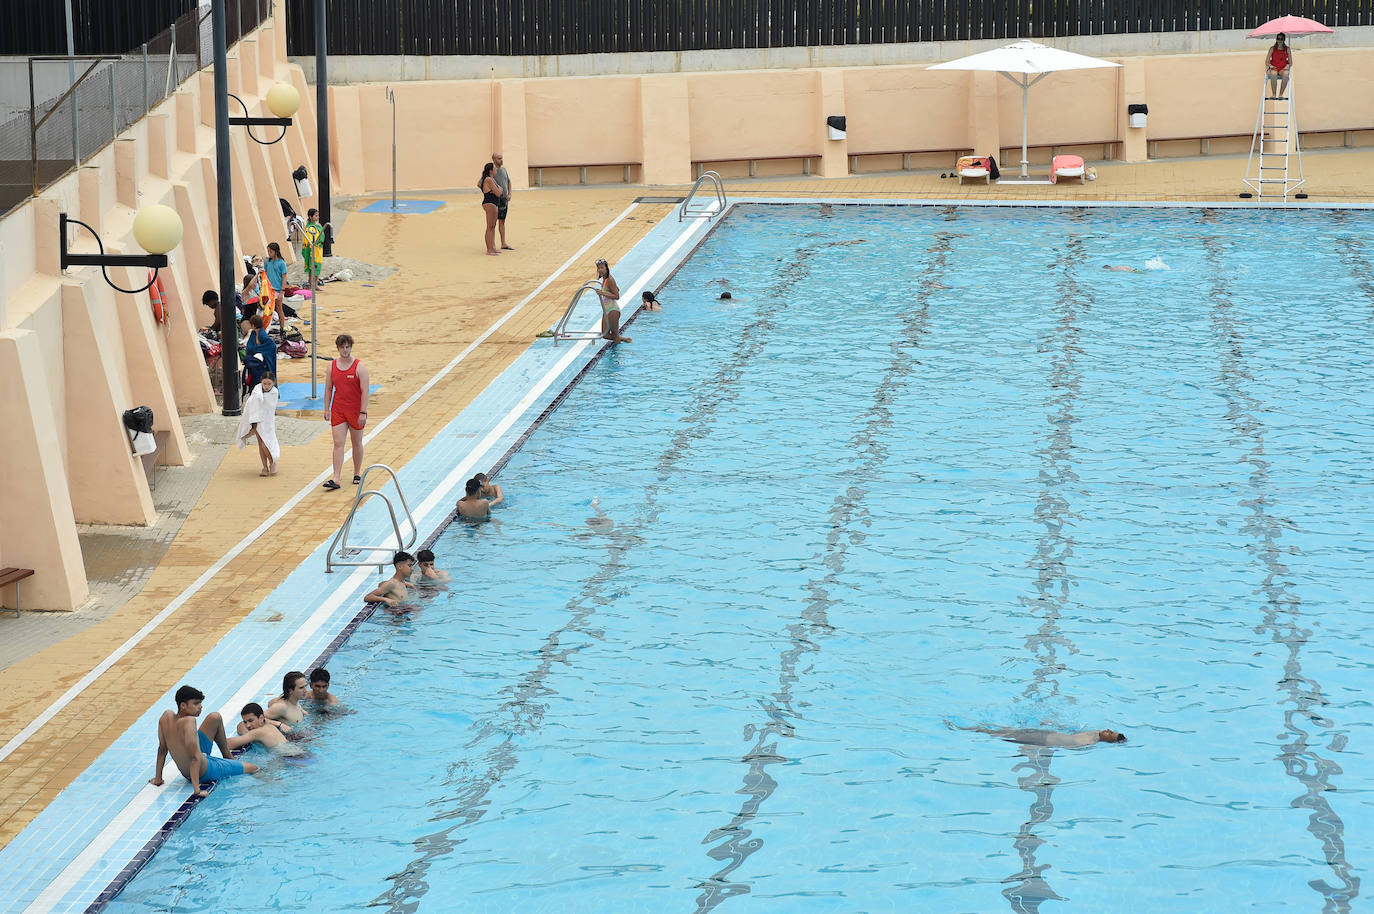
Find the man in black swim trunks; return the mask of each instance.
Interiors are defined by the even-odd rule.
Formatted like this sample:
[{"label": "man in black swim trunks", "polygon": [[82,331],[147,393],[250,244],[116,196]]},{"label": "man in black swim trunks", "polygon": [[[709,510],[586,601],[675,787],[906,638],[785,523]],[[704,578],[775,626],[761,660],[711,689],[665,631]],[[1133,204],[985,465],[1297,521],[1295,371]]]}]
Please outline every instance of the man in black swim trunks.
[{"label": "man in black swim trunks", "polygon": [[493,177],[501,192],[500,200],[497,205],[497,222],[502,250],[515,250],[507,243],[506,234],[506,221],[511,195],[511,179],[503,164],[503,155],[496,151],[492,156],[492,161],[495,166]]}]

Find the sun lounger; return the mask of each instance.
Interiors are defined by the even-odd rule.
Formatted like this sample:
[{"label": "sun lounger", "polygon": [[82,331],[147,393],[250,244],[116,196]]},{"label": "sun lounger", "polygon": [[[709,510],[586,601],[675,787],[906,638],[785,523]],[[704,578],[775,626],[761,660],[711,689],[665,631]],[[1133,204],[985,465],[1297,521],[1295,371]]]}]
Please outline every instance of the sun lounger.
[{"label": "sun lounger", "polygon": [[1075,155],[1061,155],[1053,157],[1050,181],[1055,184],[1059,178],[1079,177],[1082,184],[1087,182],[1086,170],[1083,158]]},{"label": "sun lounger", "polygon": [[987,156],[963,156],[958,158],[956,165],[956,172],[960,185],[966,177],[972,179],[983,178],[990,185],[991,177],[991,166]]}]

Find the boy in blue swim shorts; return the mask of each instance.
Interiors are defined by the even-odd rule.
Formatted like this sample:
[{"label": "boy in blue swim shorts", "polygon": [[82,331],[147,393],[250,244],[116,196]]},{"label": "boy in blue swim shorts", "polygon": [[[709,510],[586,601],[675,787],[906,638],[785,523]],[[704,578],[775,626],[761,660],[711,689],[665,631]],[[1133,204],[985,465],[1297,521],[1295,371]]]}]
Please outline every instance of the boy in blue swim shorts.
[{"label": "boy in blue swim shorts", "polygon": [[[188,685],[184,685],[175,692],[176,712],[167,711],[161,716],[158,726],[159,739],[154,776],[148,782],[155,786],[163,786],[162,772],[169,753],[180,772],[193,785],[193,796],[202,797],[209,795],[201,784],[232,776],[257,773],[257,765],[233,759],[221,715],[217,712],[210,713],[198,729],[195,723],[201,712],[204,698],[203,693]],[[212,757],[210,753],[216,744],[224,757]]]}]

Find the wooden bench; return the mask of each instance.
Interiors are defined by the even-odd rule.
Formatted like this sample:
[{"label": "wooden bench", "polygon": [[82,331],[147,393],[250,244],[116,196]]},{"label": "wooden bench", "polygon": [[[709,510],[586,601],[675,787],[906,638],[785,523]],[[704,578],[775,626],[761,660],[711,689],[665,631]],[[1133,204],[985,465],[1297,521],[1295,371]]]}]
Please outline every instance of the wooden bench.
[{"label": "wooden bench", "polygon": [[[1356,148],[1356,134],[1374,132],[1374,127],[1368,128],[1355,128],[1299,130],[1298,137],[1304,151],[1308,149],[1339,148]],[[1206,135],[1194,137],[1162,137],[1152,138],[1148,141],[1147,152],[1149,158],[1159,158],[1158,147],[1160,143],[1173,143],[1198,142],[1198,155],[1207,156],[1212,154],[1211,145],[1213,140],[1253,141],[1253,132]],[[1307,138],[1338,135],[1342,138],[1338,148],[1336,144],[1323,144],[1310,146],[1303,142]]]},{"label": "wooden bench", "polygon": [[592,163],[532,164],[528,166],[535,174],[535,186],[543,186],[542,175],[543,169],[574,168],[579,168],[579,184],[587,185],[587,169],[595,167],[619,167],[623,169],[623,179],[626,184],[631,183],[631,168],[643,166],[641,162],[594,162]]},{"label": "wooden bench", "polygon": [[761,161],[772,161],[801,160],[803,165],[802,175],[809,177],[812,173],[812,160],[823,158],[821,153],[801,154],[728,158],[704,160],[692,162],[696,178],[700,178],[706,171],[713,170],[709,166],[725,163],[742,162],[749,162],[749,178],[757,177],[757,164]]},{"label": "wooden bench", "polygon": [[967,148],[944,150],[888,150],[853,152],[849,153],[849,173],[859,174],[859,162],[860,158],[891,156],[901,156],[901,171],[913,171],[911,161],[913,156],[919,156],[924,159],[928,158],[931,162],[921,167],[937,170],[944,170],[942,164],[952,152],[957,157],[962,155],[971,154],[972,150]]},{"label": "wooden bench", "polygon": [[16,592],[14,613],[16,618],[20,616],[21,604],[20,581],[34,575],[34,570],[10,567],[0,569],[0,588],[13,584]]}]

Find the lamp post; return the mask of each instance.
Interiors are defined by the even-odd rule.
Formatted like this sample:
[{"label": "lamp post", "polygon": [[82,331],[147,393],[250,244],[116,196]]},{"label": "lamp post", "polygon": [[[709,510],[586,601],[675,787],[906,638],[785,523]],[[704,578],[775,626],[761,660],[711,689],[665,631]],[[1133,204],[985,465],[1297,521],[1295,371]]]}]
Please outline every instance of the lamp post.
[{"label": "lamp post", "polygon": [[224,0],[212,0],[213,79],[215,98],[215,130],[220,308],[222,387],[222,415],[239,416],[241,412],[237,339],[238,327],[235,310],[236,274],[233,249],[229,135],[229,96],[227,78],[227,31]]},{"label": "lamp post", "polygon": [[[156,203],[144,208],[136,215],[133,226],[134,239],[148,254],[106,254],[102,240],[92,227],[81,221],[69,218],[65,212],[59,213],[60,249],[60,268],[64,271],[71,266],[99,266],[106,283],[116,290],[130,294],[136,294],[149,288],[156,279],[157,271],[169,265],[168,253],[180,243],[183,233],[182,220],[174,209]],[[146,284],[136,289],[125,289],[110,279],[107,267],[145,267],[153,272]],[[78,225],[90,232],[95,239],[99,250],[99,254],[73,254],[68,249],[68,225]]]},{"label": "lamp post", "polygon": [[[214,72],[217,194],[222,386],[223,390],[222,415],[235,417],[241,413],[235,301],[237,286],[232,234],[232,200],[230,170],[229,127],[234,125],[246,126],[253,141],[268,145],[279,142],[292,122],[291,117],[299,106],[299,92],[289,85],[278,84],[267,93],[267,103],[275,118],[248,118],[246,104],[228,92],[227,73],[227,31],[224,0],[212,0],[212,29]],[[282,136],[266,143],[252,135],[252,126],[279,126],[283,128]],[[228,105],[231,97],[244,109],[245,117],[230,118]]]},{"label": "lamp post", "polygon": [[316,54],[317,168],[319,172],[319,196],[320,223],[324,230],[323,253],[326,257],[332,255],[332,239],[330,188],[331,176],[330,171],[327,58],[326,0],[315,0]]}]

